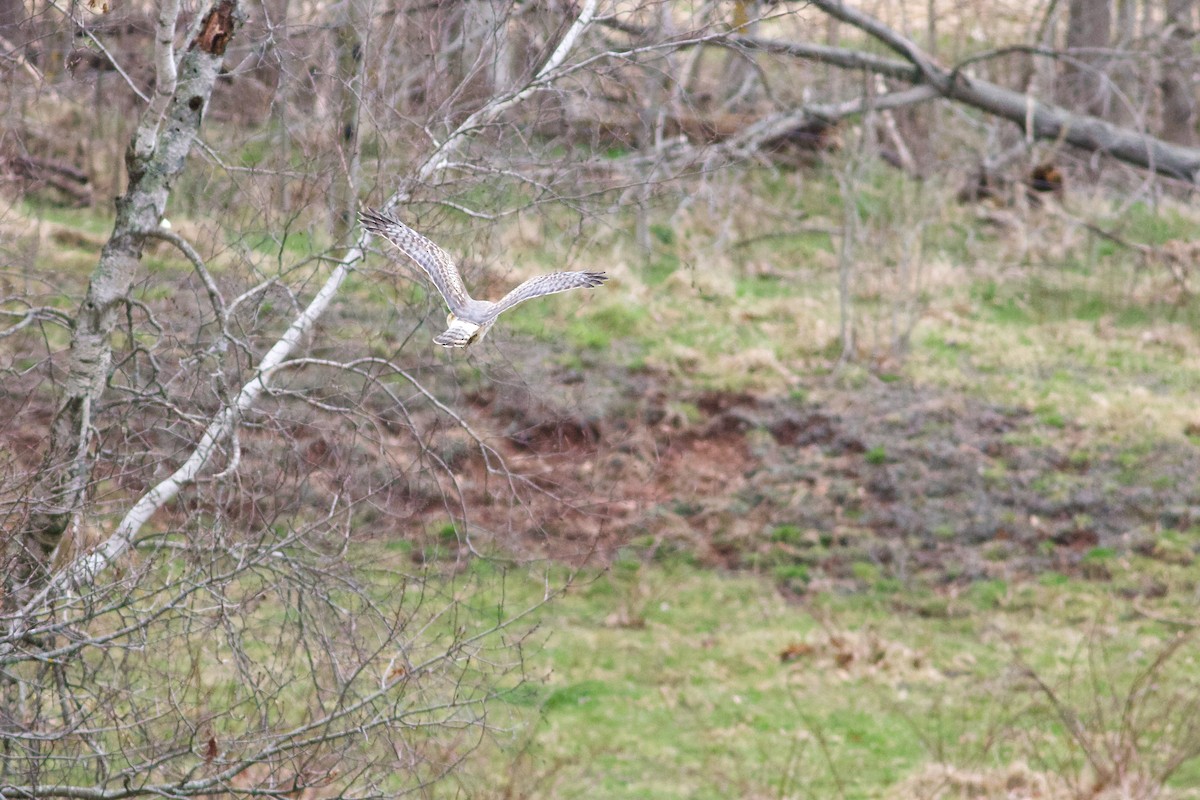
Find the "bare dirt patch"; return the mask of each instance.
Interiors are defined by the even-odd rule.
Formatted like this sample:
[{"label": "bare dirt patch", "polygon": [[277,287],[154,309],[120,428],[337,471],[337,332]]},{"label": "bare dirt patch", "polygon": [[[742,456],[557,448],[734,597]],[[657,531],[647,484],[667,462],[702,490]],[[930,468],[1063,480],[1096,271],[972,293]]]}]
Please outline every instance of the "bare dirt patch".
[{"label": "bare dirt patch", "polygon": [[[203,510],[249,526],[286,517],[316,516],[335,494],[357,504],[353,536],[411,541],[415,559],[462,560],[468,535],[476,551],[602,563],[627,546],[651,555],[674,551],[707,565],[772,573],[790,591],[919,579],[937,584],[1028,575],[1048,570],[1105,578],[1103,556],[1132,550],[1178,562],[1195,558],[1194,548],[1163,544],[1161,533],[1200,527],[1200,449],[1186,439],[1128,450],[1097,443],[1093,434],[1067,423],[1047,424],[1026,410],[898,383],[870,383],[861,387],[815,386],[819,401],[743,393],[668,394],[659,381],[644,375],[622,376],[609,402],[586,409],[558,404],[519,388],[467,393],[462,413],[484,446],[431,406],[340,418],[301,407],[264,409],[242,436],[238,491],[204,484],[187,492],[155,525],[184,528]],[[119,507],[120,494],[144,491],[165,466],[185,454],[176,438],[167,446],[150,418],[123,421],[119,436],[145,444],[146,457],[109,476],[96,511]],[[30,425],[43,429],[50,405],[0,394],[0,447],[11,472],[35,469],[39,441]],[[104,439],[117,449],[117,431]]]},{"label": "bare dirt patch", "polygon": [[[776,396],[707,393],[684,399],[649,392],[624,412],[581,422],[540,405],[527,405],[517,430],[496,446],[518,463],[550,478],[540,512],[557,521],[520,537],[524,546],[544,547],[562,557],[584,551],[565,548],[556,530],[600,556],[632,542],[656,549],[665,544],[688,552],[704,563],[731,568],[807,567],[806,580],[842,583],[922,575],[943,582],[1019,576],[1049,570],[1103,578],[1102,555],[1135,549],[1153,555],[1162,530],[1184,531],[1200,523],[1199,449],[1183,440],[1130,450],[1099,442],[1087,431],[1067,423],[1046,424],[1029,411],[907,385],[879,383],[851,390],[822,386],[820,402],[801,402]],[[689,418],[672,411],[682,403],[696,410]],[[1194,554],[1176,549],[1170,557],[1189,560]],[[497,523],[484,513],[479,524]]]}]

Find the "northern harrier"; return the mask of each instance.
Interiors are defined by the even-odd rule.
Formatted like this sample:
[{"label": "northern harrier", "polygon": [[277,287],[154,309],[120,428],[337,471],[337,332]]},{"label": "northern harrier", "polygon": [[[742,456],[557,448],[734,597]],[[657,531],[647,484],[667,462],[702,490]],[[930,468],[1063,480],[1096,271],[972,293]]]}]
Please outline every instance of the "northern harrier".
[{"label": "northern harrier", "polygon": [[599,286],[607,280],[605,273],[577,271],[544,274],[525,281],[496,302],[472,299],[466,291],[456,264],[444,250],[391,215],[367,209],[359,215],[366,229],[385,238],[425,271],[448,305],[447,330],[435,337],[433,341],[445,347],[466,347],[482,339],[500,314],[522,302],[537,297],[578,288]]}]

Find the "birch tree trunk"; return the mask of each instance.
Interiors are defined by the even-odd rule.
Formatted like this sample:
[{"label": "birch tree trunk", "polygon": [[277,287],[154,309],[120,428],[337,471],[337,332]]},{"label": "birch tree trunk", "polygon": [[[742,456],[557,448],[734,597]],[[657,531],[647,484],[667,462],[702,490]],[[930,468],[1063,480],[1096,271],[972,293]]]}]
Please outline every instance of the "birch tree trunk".
[{"label": "birch tree trunk", "polygon": [[[4,589],[21,582],[21,598],[7,591],[0,619],[0,797],[112,800],[228,796],[379,797],[421,793],[456,768],[473,746],[462,733],[492,729],[485,706],[523,673],[522,635],[509,633],[524,611],[484,627],[446,627],[464,601],[461,592],[443,601],[424,591],[424,576],[386,568],[389,593],[382,601],[358,576],[378,574],[377,554],[351,546],[352,508],[379,499],[374,486],[350,498],[340,478],[323,516],[252,505],[253,513],[226,512],[225,486],[241,487],[239,428],[262,429],[244,417],[263,397],[291,395],[286,376],[317,365],[377,388],[390,412],[409,413],[377,368],[404,379],[439,411],[467,425],[399,365],[374,356],[346,361],[296,356],[365,252],[370,235],[360,232],[316,291],[264,353],[231,332],[234,309],[283,282],[272,276],[227,302],[189,240],[160,226],[172,181],[180,172],[203,117],[227,40],[241,23],[237,0],[216,0],[179,63],[177,83],[172,35],[178,0],[161,0],[158,85],[128,152],[129,184],[76,326],[69,364],[71,371],[35,494],[26,493],[27,515],[11,541],[28,542],[21,580],[6,573]],[[110,532],[60,561],[44,580],[45,555],[80,516],[88,492],[114,454],[93,442],[90,419],[104,390],[126,389],[122,347],[109,344],[133,286],[143,282],[141,251],[151,237],[171,243],[192,263],[217,319],[213,341],[235,345],[224,351],[189,345],[239,381],[225,391],[175,390],[181,406],[159,416],[183,421],[165,433],[186,430],[189,454],[178,464],[175,451],[139,474],[136,498]],[[569,61],[597,16],[598,0],[585,0],[540,69],[452,126],[383,202],[386,209],[410,199],[410,187],[434,185],[474,157],[458,155],[477,135],[589,64]],[[199,478],[223,448],[228,458],[208,493],[217,515],[191,514],[177,542],[154,538],[138,559],[123,559],[152,515]],[[325,406],[331,415],[362,417],[373,441],[386,416],[367,405]],[[472,432],[490,472],[509,470]],[[174,372],[208,379],[209,361]],[[421,441],[413,458],[442,461]],[[333,114],[316,120],[333,128],[347,118]],[[130,393],[133,404],[156,399],[147,391]],[[344,206],[353,205],[354,185],[347,179]],[[279,403],[269,413],[280,422],[289,419]],[[390,458],[391,438],[375,443]],[[302,283],[325,271],[306,269]],[[357,152],[357,134],[343,139]],[[116,454],[136,463],[137,451]],[[430,736],[441,729],[444,745]]]},{"label": "birch tree trunk", "polygon": [[140,120],[125,156],[129,178],[127,191],[116,200],[116,222],[91,277],[86,296],[75,317],[63,395],[51,425],[49,443],[28,501],[26,523],[17,542],[16,567],[9,575],[5,599],[19,602],[42,578],[46,561],[85,503],[92,463],[89,454],[93,439],[93,409],[108,381],[112,350],[110,336],[127,301],[131,285],[140,274],[142,253],[149,235],[159,228],[173,183],[183,169],[201,125],[228,44],[245,17],[238,0],[214,0],[177,63],[173,44],[180,0],[161,0],[157,28],[155,93]]}]

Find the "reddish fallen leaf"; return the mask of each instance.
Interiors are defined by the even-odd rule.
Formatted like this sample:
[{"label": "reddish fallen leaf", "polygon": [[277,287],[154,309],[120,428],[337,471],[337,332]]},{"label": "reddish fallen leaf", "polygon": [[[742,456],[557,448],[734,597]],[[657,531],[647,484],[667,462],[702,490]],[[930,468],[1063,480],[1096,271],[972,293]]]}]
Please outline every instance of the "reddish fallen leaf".
[{"label": "reddish fallen leaf", "polygon": [[800,642],[790,644],[779,653],[779,658],[781,662],[786,663],[811,655],[814,649],[810,644]]}]

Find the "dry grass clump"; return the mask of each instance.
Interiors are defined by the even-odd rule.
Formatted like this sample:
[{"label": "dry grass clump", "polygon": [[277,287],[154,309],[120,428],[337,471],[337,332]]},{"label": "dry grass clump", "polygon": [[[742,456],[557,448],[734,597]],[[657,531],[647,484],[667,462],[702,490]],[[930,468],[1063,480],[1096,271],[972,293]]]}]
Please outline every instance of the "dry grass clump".
[{"label": "dry grass clump", "polygon": [[806,670],[816,670],[843,680],[857,680],[868,677],[894,682],[919,680],[940,681],[943,676],[930,662],[925,654],[900,642],[888,639],[871,630],[860,631],[827,627],[815,631],[804,639],[789,645],[779,653],[780,661],[803,663]]},{"label": "dry grass clump", "polygon": [[888,792],[886,796],[889,800],[1033,800],[1073,800],[1076,796],[1069,783],[1057,775],[1032,769],[1023,762],[1016,762],[989,770],[967,770],[944,764],[926,764]]},{"label": "dry grass clump", "polygon": [[1097,787],[1093,781],[1076,782],[1053,772],[1035,770],[1022,760],[992,769],[972,770],[944,764],[926,764],[890,790],[885,796],[890,800],[1164,800],[1194,796],[1174,791],[1141,775],[1130,775],[1118,783]]}]

